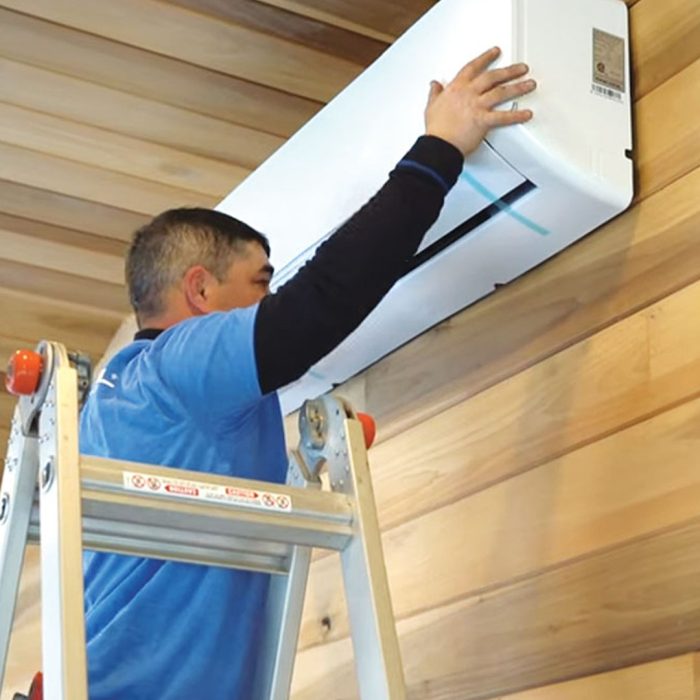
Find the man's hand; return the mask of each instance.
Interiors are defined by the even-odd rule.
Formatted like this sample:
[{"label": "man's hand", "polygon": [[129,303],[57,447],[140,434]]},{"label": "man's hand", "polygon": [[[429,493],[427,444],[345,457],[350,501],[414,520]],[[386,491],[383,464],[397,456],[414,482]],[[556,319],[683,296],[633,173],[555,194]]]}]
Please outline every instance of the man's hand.
[{"label": "man's hand", "polygon": [[440,137],[457,147],[465,157],[476,149],[491,128],[525,122],[532,118],[531,110],[501,111],[493,109],[499,104],[534,91],[536,84],[534,80],[511,82],[525,75],[529,69],[525,64],[516,64],[505,68],[488,70],[488,66],[500,55],[500,49],[492,48],[463,67],[454,79],[445,86],[432,80],[428,104],[425,111],[426,134]]}]

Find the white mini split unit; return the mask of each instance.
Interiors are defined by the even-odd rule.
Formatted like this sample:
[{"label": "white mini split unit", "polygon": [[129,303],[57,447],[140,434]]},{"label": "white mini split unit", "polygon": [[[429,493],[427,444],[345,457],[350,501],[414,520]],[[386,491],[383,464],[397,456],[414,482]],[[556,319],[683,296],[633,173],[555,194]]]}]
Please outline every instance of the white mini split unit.
[{"label": "white mini split unit", "polygon": [[519,108],[531,108],[536,116],[528,124],[492,131],[481,148],[468,158],[458,183],[448,197],[441,215],[426,237],[411,268],[358,330],[302,378],[280,392],[284,411],[294,410],[304,399],[324,393],[427,329],[541,263],[628,207],[633,195],[629,54],[627,9],[624,0],[441,0],[362,74],[228,196],[218,207],[265,233],[271,240],[273,260],[279,270],[273,283],[280,287],[313,253],[317,246],[381,187],[390,171],[423,130],[423,114],[431,79],[449,81],[464,63],[495,44],[504,52],[497,66],[526,61],[539,85],[536,93],[520,99]]}]

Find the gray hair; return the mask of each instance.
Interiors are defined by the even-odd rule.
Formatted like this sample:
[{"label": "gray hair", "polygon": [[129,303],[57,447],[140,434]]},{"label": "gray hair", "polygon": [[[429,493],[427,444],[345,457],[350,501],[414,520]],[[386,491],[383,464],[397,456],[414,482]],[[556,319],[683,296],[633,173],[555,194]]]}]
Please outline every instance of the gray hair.
[{"label": "gray hair", "polygon": [[267,238],[246,224],[221,212],[202,208],[181,208],[166,211],[135,232],[126,260],[126,277],[130,301],[139,320],[164,312],[164,292],[182,279],[186,271],[194,265],[202,265],[222,283],[235,256],[245,254],[246,243],[257,242],[269,257],[270,249]]}]

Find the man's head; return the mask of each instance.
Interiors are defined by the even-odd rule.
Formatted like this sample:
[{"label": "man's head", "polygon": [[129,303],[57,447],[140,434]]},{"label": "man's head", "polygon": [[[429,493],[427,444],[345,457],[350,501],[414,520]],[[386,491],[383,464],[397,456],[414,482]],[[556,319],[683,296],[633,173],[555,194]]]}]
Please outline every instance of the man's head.
[{"label": "man's head", "polygon": [[267,239],[249,226],[223,213],[203,208],[183,208],[165,211],[136,232],[126,259],[126,275],[131,303],[136,313],[139,325],[163,328],[186,318],[215,311],[251,306],[267,295],[273,270],[268,261],[270,250]]}]

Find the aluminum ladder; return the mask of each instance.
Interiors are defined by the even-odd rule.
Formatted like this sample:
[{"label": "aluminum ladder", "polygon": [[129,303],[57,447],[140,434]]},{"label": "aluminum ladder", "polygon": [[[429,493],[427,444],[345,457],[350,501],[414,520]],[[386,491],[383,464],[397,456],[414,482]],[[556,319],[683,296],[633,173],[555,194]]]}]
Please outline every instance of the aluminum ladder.
[{"label": "aluminum ladder", "polygon": [[[362,424],[347,402],[329,395],[305,403],[300,412],[300,444],[290,452],[286,485],[216,476],[207,473],[83,456],[79,454],[78,432],[79,394],[87,387],[80,356],[69,354],[60,343],[42,341],[33,355],[35,377],[15,408],[0,494],[0,689],[5,667],[25,548],[28,543],[40,542],[42,593],[42,659],[45,700],[88,700],[83,591],[82,548],[185,562],[273,573],[266,612],[263,652],[256,675],[256,700],[284,700],[289,696],[312,548],[319,547],[340,553],[361,700],[405,700],[406,690],[383,556]],[[26,370],[17,353],[9,377],[19,381]],[[323,489],[320,477],[322,467],[329,471],[330,488]]]}]

